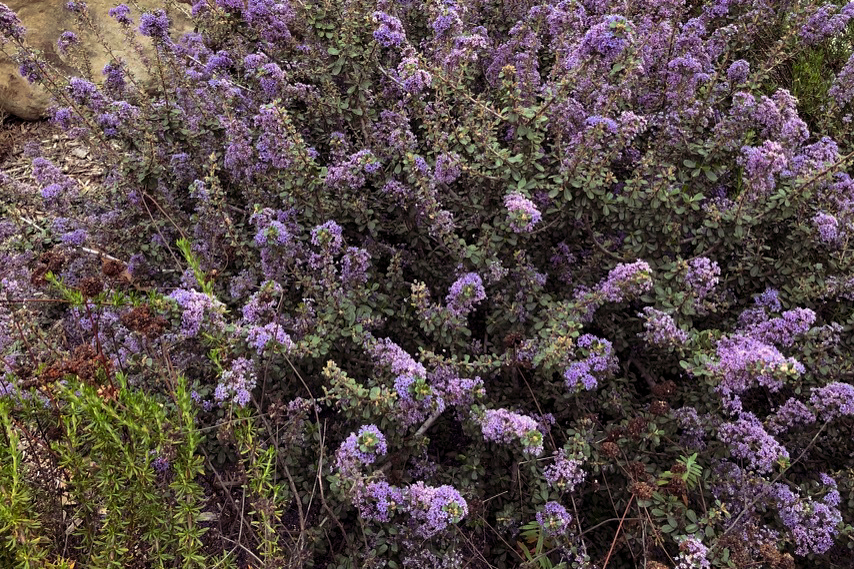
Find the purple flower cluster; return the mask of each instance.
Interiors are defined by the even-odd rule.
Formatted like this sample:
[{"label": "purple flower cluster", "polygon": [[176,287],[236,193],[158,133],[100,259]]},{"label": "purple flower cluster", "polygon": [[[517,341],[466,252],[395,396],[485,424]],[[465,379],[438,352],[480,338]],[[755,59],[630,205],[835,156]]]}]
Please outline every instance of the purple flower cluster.
[{"label": "purple flower cluster", "polygon": [[473,310],[475,305],[486,299],[486,294],[481,277],[475,273],[466,273],[455,281],[452,285],[446,298],[447,307],[451,314],[461,318],[466,316]]},{"label": "purple flower cluster", "polygon": [[366,425],[361,427],[357,433],[351,433],[339,448],[336,454],[336,467],[343,472],[351,472],[362,466],[372,464],[377,458],[386,454],[388,449],[386,441],[384,436],[375,425]]},{"label": "purple flower cluster", "polygon": [[217,329],[223,325],[222,316],[224,305],[218,300],[195,290],[176,289],[168,296],[178,304],[182,311],[182,322],[181,333],[188,338],[198,336],[203,324],[207,324],[211,327]]},{"label": "purple flower cluster", "polygon": [[246,405],[252,397],[250,393],[256,384],[256,378],[253,365],[251,361],[245,358],[238,358],[233,361],[230,369],[223,372],[214,394],[215,400],[221,404],[230,397],[232,402],[242,407]]},{"label": "purple flower cluster", "polygon": [[398,418],[405,427],[423,421],[430,413],[437,412],[441,413],[445,408],[445,402],[436,390],[428,383],[426,370],[424,366],[414,361],[411,356],[389,339],[374,341],[368,341],[366,346],[373,359],[377,364],[390,368],[391,373],[395,376],[394,386],[398,397],[398,407],[397,412]]},{"label": "purple flower cluster", "polygon": [[688,262],[688,269],[685,275],[685,282],[690,289],[696,294],[697,298],[701,300],[709,294],[719,282],[720,268],[717,263],[705,257],[699,257]]},{"label": "purple flower cluster", "polygon": [[582,40],[576,57],[570,60],[573,65],[579,63],[582,58],[588,56],[599,56],[607,63],[613,62],[633,41],[634,26],[621,15],[609,15],[600,23],[593,26],[587,31]]},{"label": "purple flower cluster", "polygon": [[108,10],[109,16],[113,17],[116,21],[124,26],[129,26],[133,25],[133,21],[130,17],[130,8],[124,4],[120,4]]},{"label": "purple flower cluster", "polygon": [[652,345],[662,347],[678,347],[684,344],[688,341],[688,334],[683,330],[679,328],[671,316],[663,312],[651,307],[646,307],[638,316],[645,319],[644,324],[645,332],[638,334],[643,337],[645,341]]},{"label": "purple flower cluster", "polygon": [[[822,501],[816,501],[798,496],[787,486],[781,483],[776,483],[771,490],[771,497],[776,503],[781,521],[790,531],[796,546],[795,553],[802,556],[813,554],[821,555],[833,546],[833,539],[838,533],[837,527],[842,521],[842,517],[838,509],[827,502],[827,497]],[[830,502],[834,502],[834,497],[831,493]]]},{"label": "purple flower cluster", "polygon": [[460,157],[455,153],[443,153],[436,157],[434,172],[434,178],[436,182],[448,185],[452,184],[459,177],[461,172],[460,165]]},{"label": "purple flower cluster", "polygon": [[782,434],[797,425],[808,425],[816,422],[816,416],[804,403],[794,398],[790,398],[773,414],[767,422],[766,430],[775,435]]},{"label": "purple flower cluster", "polygon": [[711,566],[708,557],[709,549],[696,538],[690,537],[681,541],[679,547],[680,553],[676,559],[677,563],[674,569],[710,569]]},{"label": "purple flower cluster", "polygon": [[139,32],[143,35],[162,42],[169,42],[169,32],[170,22],[165,10],[156,10],[155,12],[149,13],[143,13],[140,17]]},{"label": "purple flower cluster", "polygon": [[262,326],[253,326],[249,328],[247,335],[247,342],[261,355],[271,344],[284,346],[286,351],[291,350],[294,346],[293,342],[282,326],[276,322],[271,322]]},{"label": "purple flower cluster", "polygon": [[71,47],[81,44],[78,36],[74,32],[68,31],[63,31],[60,35],[57,41],[57,49],[62,54],[67,54]]},{"label": "purple flower cluster", "polygon": [[363,490],[359,492],[355,503],[362,518],[366,520],[381,522],[390,522],[395,513],[404,513],[407,509],[407,493],[402,489],[391,485],[384,481],[376,481],[368,484]]},{"label": "purple flower cluster", "polygon": [[572,521],[572,516],[562,505],[554,501],[550,501],[545,504],[544,509],[536,514],[536,519],[545,535],[550,536],[562,535],[567,531]]},{"label": "purple flower cluster", "polygon": [[791,346],[797,337],[809,331],[816,318],[815,312],[810,309],[797,308],[782,313],[780,317],[763,320],[751,321],[750,315],[746,320],[746,325],[739,332],[765,343],[787,346]]},{"label": "purple flower cluster", "polygon": [[560,450],[555,453],[555,459],[553,463],[544,469],[544,477],[550,486],[555,488],[562,492],[572,492],[584,481],[586,474],[582,468],[583,461],[575,458],[567,458],[566,451]]},{"label": "purple flower cluster", "polygon": [[854,15],[854,2],[850,2],[840,9],[834,4],[826,4],[818,9],[804,25],[800,29],[800,37],[806,45],[814,45],[832,37],[843,31],[846,27],[849,21]]},{"label": "purple flower cluster", "polygon": [[405,31],[401,22],[398,18],[381,11],[376,11],[373,15],[373,22],[380,25],[374,32],[373,36],[376,41],[384,47],[388,47],[399,46],[406,41]]},{"label": "purple flower cluster", "polygon": [[529,416],[519,414],[503,409],[489,409],[485,411],[481,423],[482,433],[486,441],[510,444],[517,441],[521,442],[525,453],[537,456],[543,452],[543,438],[537,421]]},{"label": "purple flower cluster", "polygon": [[840,382],[834,382],[822,387],[811,390],[810,402],[813,406],[818,416],[825,421],[829,421],[839,417],[848,416],[854,416],[854,385]]},{"label": "purple flower cluster", "polygon": [[26,31],[16,13],[4,4],[0,3],[0,46],[10,39],[18,42],[23,41]]},{"label": "purple flower cluster", "polygon": [[812,222],[818,231],[820,240],[825,243],[833,244],[839,239],[839,224],[837,218],[830,214],[823,212],[819,212],[813,217]]},{"label": "purple flower cluster", "polygon": [[745,460],[747,468],[762,474],[772,472],[775,463],[780,459],[789,457],[788,451],[772,436],[766,431],[756,416],[750,413],[743,413],[736,421],[722,424],[719,429],[720,440],[728,445],[731,456]]},{"label": "purple flower cluster", "polygon": [[311,241],[312,245],[319,247],[331,253],[337,252],[341,247],[343,243],[342,233],[342,229],[335,221],[330,220],[312,229],[311,234]]},{"label": "purple flower cluster", "polygon": [[780,143],[767,139],[760,147],[743,146],[742,151],[743,156],[741,162],[744,167],[744,175],[747,183],[752,192],[751,199],[758,199],[771,193],[775,187],[775,176],[781,173],[789,164],[789,160]]},{"label": "purple flower cluster", "polygon": [[804,367],[792,358],[786,358],[775,347],[755,338],[741,334],[737,334],[719,340],[717,347],[718,362],[710,367],[721,377],[717,390],[724,398],[726,406],[732,411],[740,408],[738,396],[757,383],[773,392],[778,391],[783,385],[784,379],[798,376],[804,372]]},{"label": "purple flower cluster", "polygon": [[749,63],[742,59],[733,62],[727,70],[727,78],[731,85],[735,86],[746,82],[749,75],[750,69]]},{"label": "purple flower cluster", "polygon": [[397,68],[397,72],[405,90],[412,95],[418,95],[432,84],[432,75],[427,71],[421,68],[417,57],[403,57]]},{"label": "purple flower cluster", "polygon": [[449,525],[459,523],[468,513],[468,506],[466,501],[456,489],[448,485],[437,487],[428,486],[420,481],[408,488],[408,496],[409,500],[408,509],[413,519],[417,521],[419,525],[416,531],[422,538],[429,539],[443,530]]},{"label": "purple flower cluster", "polygon": [[610,376],[617,368],[617,359],[613,352],[613,347],[610,341],[586,333],[578,339],[577,344],[586,354],[586,358],[572,363],[563,374],[569,391],[576,391],[581,385],[588,391],[597,387],[599,380]]},{"label": "purple flower cluster", "polygon": [[639,260],[630,264],[619,264],[609,272],[608,277],[597,285],[596,292],[609,302],[620,302],[631,299],[651,290],[652,286],[651,268],[648,263]]},{"label": "purple flower cluster", "polygon": [[525,233],[530,232],[533,228],[541,219],[542,215],[533,202],[521,194],[516,192],[505,195],[504,204],[508,211],[510,225],[513,231],[517,233]]}]

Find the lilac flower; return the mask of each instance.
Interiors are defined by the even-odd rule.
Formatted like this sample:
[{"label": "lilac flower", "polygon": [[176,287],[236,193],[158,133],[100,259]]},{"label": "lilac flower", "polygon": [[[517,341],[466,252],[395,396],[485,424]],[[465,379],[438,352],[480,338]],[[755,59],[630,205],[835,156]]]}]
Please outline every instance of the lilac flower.
[{"label": "lilac flower", "polygon": [[422,70],[417,57],[403,57],[397,68],[398,75],[403,84],[404,89],[411,94],[416,95],[420,93],[430,86],[432,82],[432,76],[428,71]]},{"label": "lilac flower", "polygon": [[57,45],[58,51],[62,54],[67,54],[68,51],[72,46],[79,45],[80,42],[79,39],[75,33],[70,31],[64,31],[59,37],[57,41]]},{"label": "lilac flower", "polygon": [[740,84],[745,83],[748,77],[750,69],[748,62],[742,59],[739,59],[731,64],[727,70],[727,80],[734,86]]},{"label": "lilac flower", "polygon": [[153,460],[152,459],[151,465],[154,470],[161,474],[166,473],[170,467],[170,463],[168,459],[162,456],[159,456]]},{"label": "lilac flower", "polygon": [[610,15],[605,17],[604,21],[589,28],[582,40],[579,50],[579,55],[583,57],[591,55],[602,57],[605,62],[611,63],[632,43],[634,26],[621,15]]},{"label": "lilac flower", "polygon": [[779,312],[782,307],[779,298],[779,291],[769,288],[762,293],[754,297],[754,301],[757,306],[767,308],[773,312]]},{"label": "lilac flower", "polygon": [[644,324],[645,332],[640,334],[645,340],[652,345],[666,347],[676,347],[680,346],[688,341],[688,334],[679,328],[671,316],[663,312],[647,306],[638,316],[645,318]]},{"label": "lilac flower", "polygon": [[759,147],[742,146],[742,156],[739,161],[744,167],[744,174],[749,187],[754,191],[751,197],[755,199],[768,194],[774,189],[775,185],[774,177],[785,169],[789,163],[788,158],[779,142],[767,140]]},{"label": "lilac flower", "polygon": [[168,42],[169,38],[168,34],[169,30],[170,22],[165,11],[161,9],[151,13],[143,13],[140,17],[139,33],[143,35],[164,42]]},{"label": "lilac flower", "polygon": [[365,489],[359,493],[355,504],[362,518],[370,521],[389,522],[395,514],[405,512],[407,507],[405,491],[400,488],[391,485],[384,481],[370,482]]},{"label": "lilac flower", "polygon": [[575,391],[582,385],[587,391],[596,388],[598,384],[597,376],[603,379],[611,374],[616,370],[617,360],[613,353],[612,343],[607,340],[599,338],[590,334],[585,334],[579,338],[577,344],[586,354],[586,359],[574,362],[564,372],[567,388],[571,391]]},{"label": "lilac flower", "polygon": [[618,130],[617,122],[612,119],[596,115],[594,115],[585,119],[585,124],[592,129],[594,129],[601,126],[603,130],[611,133],[616,134]]},{"label": "lilac flower", "polygon": [[101,73],[105,76],[105,80],[104,84],[108,92],[112,93],[114,95],[121,94],[125,88],[125,72],[124,65],[119,62],[108,62],[103,69]]},{"label": "lilac flower", "polygon": [[819,478],[821,482],[825,486],[827,491],[822,501],[825,504],[830,507],[837,507],[841,501],[841,496],[839,492],[836,480],[825,473],[820,473]]},{"label": "lilac flower", "polygon": [[223,326],[222,315],[224,307],[221,302],[203,293],[192,290],[177,289],[168,296],[175,301],[182,310],[182,322],[181,333],[187,337],[195,337],[200,331],[205,322],[216,328]]},{"label": "lilac flower", "polygon": [[408,509],[413,519],[420,523],[415,531],[425,539],[429,539],[443,530],[449,525],[459,523],[468,513],[467,503],[457,490],[450,486],[430,487],[420,481],[408,488]]},{"label": "lilac flower", "polygon": [[699,450],[705,449],[706,444],[704,440],[706,434],[706,430],[703,422],[694,407],[687,406],[676,410],[671,413],[678,423],[682,433],[680,444],[688,448]]},{"label": "lilac flower", "polygon": [[545,535],[551,536],[560,535],[566,532],[572,521],[572,517],[566,509],[560,503],[553,501],[545,503],[544,509],[536,514],[536,519],[543,531]]},{"label": "lilac flower", "polygon": [[543,450],[543,438],[537,421],[529,416],[517,414],[503,408],[485,410],[481,425],[482,432],[486,441],[508,444],[518,441],[522,443],[524,453],[538,456]]},{"label": "lilac flower", "polygon": [[74,246],[78,247],[83,245],[88,238],[88,232],[84,229],[78,229],[64,234],[60,236],[61,242]]},{"label": "lilac flower", "polygon": [[771,343],[790,347],[794,342],[797,336],[804,334],[809,331],[816,318],[815,312],[809,309],[797,308],[782,313],[780,317],[770,319],[758,318],[756,322],[751,322],[748,316],[746,325],[738,331],[766,343]]},{"label": "lilac flower", "polygon": [[230,369],[223,372],[220,378],[214,397],[220,404],[231,396],[233,402],[242,407],[248,403],[251,397],[250,393],[256,384],[256,378],[253,365],[250,360],[243,358],[238,358],[233,361]]},{"label": "lilac flower", "polygon": [[399,19],[381,11],[376,11],[373,15],[373,22],[379,24],[378,29],[374,31],[373,36],[376,41],[384,47],[400,46],[406,39],[405,31],[402,24]]},{"label": "lilac flower", "polygon": [[771,472],[775,463],[782,458],[790,458],[787,450],[765,430],[757,418],[752,413],[742,413],[737,421],[721,424],[719,431],[720,440],[728,445],[730,453],[733,457],[745,460],[748,468],[762,474]]},{"label": "lilac flower", "polygon": [[556,488],[562,492],[572,492],[584,481],[586,474],[582,468],[583,462],[579,459],[568,459],[565,451],[561,450],[555,453],[555,461],[544,470],[544,477],[550,486]]},{"label": "lilac flower", "polygon": [[434,178],[437,182],[445,184],[452,184],[459,176],[461,172],[459,163],[461,158],[455,153],[442,153],[436,159],[434,173]]},{"label": "lilac flower", "polygon": [[342,283],[353,286],[367,282],[368,276],[367,272],[370,267],[370,254],[366,249],[355,247],[348,247],[345,252],[341,260],[341,268],[340,275]]},{"label": "lilac flower", "polygon": [[818,9],[802,27],[800,30],[800,37],[806,45],[814,45],[842,32],[846,27],[849,21],[854,15],[854,3],[848,3],[840,10],[835,4],[826,4]]},{"label": "lilac flower", "polygon": [[619,264],[609,272],[607,279],[597,284],[596,291],[603,296],[606,301],[615,302],[620,302],[626,299],[634,297],[649,291],[652,287],[651,268],[646,262],[638,260],[634,263],[628,264]]},{"label": "lilac flower", "polygon": [[838,382],[833,382],[821,388],[812,389],[810,401],[820,418],[825,421],[829,421],[842,416],[850,416],[854,415],[854,385]]},{"label": "lilac flower", "polygon": [[133,21],[130,17],[130,9],[127,5],[123,4],[118,5],[109,9],[108,14],[116,20],[116,21],[124,26],[129,26],[133,25]]},{"label": "lilac flower", "polygon": [[63,186],[59,184],[53,183],[55,184],[50,184],[44,187],[41,192],[42,197],[47,201],[51,201],[56,199],[61,195],[63,190]]},{"label": "lilac flower", "polygon": [[839,238],[838,227],[838,222],[835,216],[822,212],[820,212],[813,217],[812,221],[815,227],[818,229],[820,240],[825,243],[834,243]]},{"label": "lilac flower", "polygon": [[312,245],[325,249],[332,253],[337,252],[341,247],[343,242],[342,235],[342,229],[338,224],[331,220],[312,229],[311,234],[311,241]]},{"label": "lilac flower", "polygon": [[714,288],[719,283],[720,268],[717,263],[705,257],[699,257],[690,261],[688,270],[685,276],[685,281],[688,286],[696,295],[700,300],[706,297]]},{"label": "lilac flower", "polygon": [[4,43],[10,39],[18,42],[23,41],[26,30],[21,24],[21,22],[16,13],[4,4],[0,3],[0,44]]},{"label": "lilac flower", "polygon": [[541,219],[541,214],[532,201],[519,193],[515,192],[506,195],[504,199],[504,204],[508,211],[509,215],[509,222],[513,231],[517,233],[525,233],[530,232],[533,228]]},{"label": "lilac flower", "polygon": [[677,563],[675,569],[710,569],[711,566],[708,557],[708,548],[702,542],[695,538],[691,537],[685,539],[679,544],[680,553],[676,559]]},{"label": "lilac flower", "polygon": [[260,355],[272,344],[284,346],[285,350],[291,350],[294,345],[291,339],[282,326],[275,322],[271,322],[263,326],[254,326],[249,329],[247,336],[247,342],[256,349],[257,353]]},{"label": "lilac flower", "polygon": [[850,102],[854,99],[854,52],[852,54],[836,77],[832,85],[828,91],[828,96],[833,98],[839,106],[843,106]]},{"label": "lilac flower", "polygon": [[721,377],[717,390],[725,398],[725,405],[731,409],[739,407],[733,397],[742,394],[756,383],[776,393],[783,385],[783,379],[798,376],[804,372],[804,367],[792,358],[786,358],[773,346],[749,336],[736,334],[730,337],[722,338],[717,345],[718,362],[710,367]]},{"label": "lilac flower", "polygon": [[808,425],[815,422],[816,418],[812,411],[802,402],[794,398],[789,398],[769,419],[767,425],[767,430],[774,435],[782,434],[797,425]]},{"label": "lilac flower", "polygon": [[813,554],[821,555],[833,546],[833,538],[838,534],[837,527],[842,520],[839,510],[825,503],[803,498],[795,495],[789,487],[781,483],[773,484],[771,496],[776,503],[781,520],[785,526],[789,528],[796,546],[795,553],[802,556]]},{"label": "lilac flower", "polygon": [[448,310],[456,317],[464,317],[472,311],[475,305],[486,299],[486,293],[480,276],[475,273],[466,273],[455,281],[452,285],[446,298]]},{"label": "lilac flower", "polygon": [[336,452],[336,467],[343,472],[349,472],[363,465],[372,464],[378,457],[387,454],[387,444],[384,436],[375,425],[366,425],[361,427],[357,433],[351,433]]},{"label": "lilac flower", "polygon": [[70,0],[65,5],[66,9],[71,12],[80,14],[84,13],[88,10],[88,6],[85,2],[74,0]]}]

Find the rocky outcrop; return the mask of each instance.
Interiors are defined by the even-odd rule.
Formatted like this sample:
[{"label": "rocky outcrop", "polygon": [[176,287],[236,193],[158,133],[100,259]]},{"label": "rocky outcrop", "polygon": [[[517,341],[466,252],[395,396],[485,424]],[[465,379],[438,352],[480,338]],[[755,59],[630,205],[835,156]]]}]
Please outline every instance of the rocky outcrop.
[{"label": "rocky outcrop", "polygon": [[[101,71],[112,58],[94,32],[87,28],[78,29],[75,14],[66,9],[67,0],[4,0],[5,4],[17,13],[23,25],[27,30],[25,40],[33,48],[40,51],[45,59],[67,76],[85,76],[85,70],[74,67],[72,59],[61,55],[56,44],[63,31],[73,30],[80,40],[80,61],[88,60],[93,81],[100,82],[104,79]],[[0,109],[18,117],[31,120],[45,117],[50,103],[50,94],[40,86],[31,84],[19,74],[19,65],[0,53]],[[130,72],[141,79],[147,76],[145,68],[129,45],[122,28],[107,12],[122,0],[87,0],[88,11],[92,21],[115,56],[125,61]],[[163,0],[138,0],[137,4],[147,11],[165,9],[169,15],[175,35],[193,29],[185,7],[168,6]],[[131,16],[136,23],[140,14],[132,9]],[[7,52],[12,44],[6,44]]]}]

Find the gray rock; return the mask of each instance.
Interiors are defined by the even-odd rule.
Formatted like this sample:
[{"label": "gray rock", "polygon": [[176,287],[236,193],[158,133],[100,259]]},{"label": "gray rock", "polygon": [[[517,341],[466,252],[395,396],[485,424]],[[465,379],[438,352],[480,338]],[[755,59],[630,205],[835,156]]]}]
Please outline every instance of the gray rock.
[{"label": "gray rock", "polygon": [[[32,48],[39,50],[48,61],[65,76],[85,76],[85,70],[74,67],[73,63],[59,53],[56,41],[65,30],[73,30],[80,39],[82,52],[88,60],[92,75],[91,80],[99,83],[103,81],[102,69],[112,58],[93,32],[89,28],[77,29],[75,15],[64,8],[68,0],[3,0],[16,13],[27,30],[26,41]],[[50,94],[41,86],[30,84],[18,71],[19,65],[0,53],[0,108],[12,115],[25,119],[33,120],[45,117],[51,102]],[[123,0],[89,0],[87,4],[91,18],[115,56],[125,61],[130,73],[144,81],[147,77],[146,69],[128,42],[122,28],[107,12]],[[170,7],[162,0],[139,0],[135,3],[148,11],[164,8],[170,16],[174,36],[192,30],[192,24],[187,15],[187,10],[179,10],[174,4]],[[144,47],[151,48],[147,39],[137,35]],[[132,19],[138,24],[139,12],[132,9]],[[6,44],[7,51],[12,44]]]}]

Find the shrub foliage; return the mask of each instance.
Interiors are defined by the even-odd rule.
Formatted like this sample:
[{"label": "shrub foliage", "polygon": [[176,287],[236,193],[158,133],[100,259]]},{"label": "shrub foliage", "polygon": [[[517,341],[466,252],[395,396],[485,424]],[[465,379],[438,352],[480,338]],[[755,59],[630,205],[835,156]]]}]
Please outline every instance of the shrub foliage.
[{"label": "shrub foliage", "polygon": [[32,184],[2,174],[0,317],[2,460],[0,464],[0,565],[14,567],[745,567],[846,566],[854,540],[854,383],[854,180],[849,177],[854,70],[849,27],[854,5],[769,0],[649,1],[421,0],[198,0],[191,8],[195,31],[179,36],[170,27],[180,3],[146,14],[121,4],[100,22],[83,2],[68,2],[82,30],[120,25],[148,73],[135,77],[121,59],[93,71],[74,30],[62,35],[57,48],[77,75],[69,79],[31,47],[16,15],[0,3],[0,46],[54,96],[53,121],[89,145],[107,173],[101,188],[84,187],[31,146]]}]

